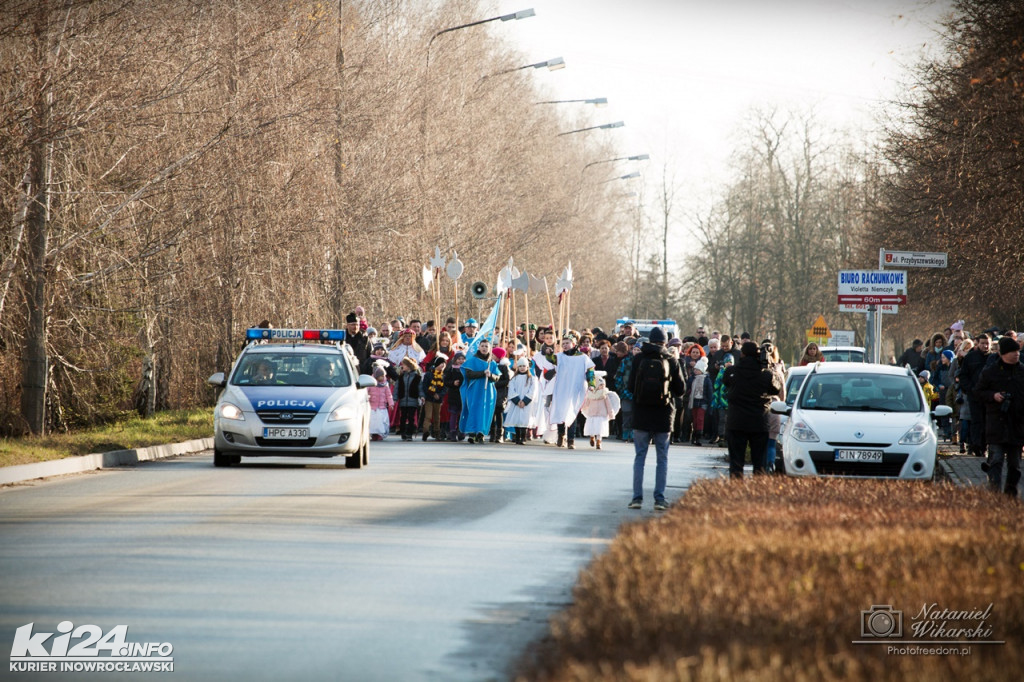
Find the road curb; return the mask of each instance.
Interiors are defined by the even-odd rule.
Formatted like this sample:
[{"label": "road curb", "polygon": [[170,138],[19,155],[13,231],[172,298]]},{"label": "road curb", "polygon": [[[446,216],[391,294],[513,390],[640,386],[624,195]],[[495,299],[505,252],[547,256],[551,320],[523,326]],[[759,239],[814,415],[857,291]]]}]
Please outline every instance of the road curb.
[{"label": "road curb", "polygon": [[213,438],[202,438],[179,443],[159,445],[144,448],[121,450],[71,457],[55,460],[0,468],[0,485],[8,485],[48,477],[78,473],[111,467],[130,466],[143,461],[150,461],[179,455],[192,453],[213,448]]}]

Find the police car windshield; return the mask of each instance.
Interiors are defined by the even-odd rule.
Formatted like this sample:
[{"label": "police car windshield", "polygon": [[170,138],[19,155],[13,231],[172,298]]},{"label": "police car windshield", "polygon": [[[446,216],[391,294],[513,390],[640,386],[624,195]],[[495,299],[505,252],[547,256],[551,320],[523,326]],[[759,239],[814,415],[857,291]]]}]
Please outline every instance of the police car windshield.
[{"label": "police car windshield", "polygon": [[923,409],[919,386],[911,376],[861,373],[823,373],[809,375],[800,392],[799,405],[800,409],[840,411],[918,412]]},{"label": "police car windshield", "polygon": [[271,353],[251,353],[240,362],[231,379],[231,384],[241,386],[307,386],[342,387],[351,385],[351,376],[344,360],[340,355],[319,353]]}]

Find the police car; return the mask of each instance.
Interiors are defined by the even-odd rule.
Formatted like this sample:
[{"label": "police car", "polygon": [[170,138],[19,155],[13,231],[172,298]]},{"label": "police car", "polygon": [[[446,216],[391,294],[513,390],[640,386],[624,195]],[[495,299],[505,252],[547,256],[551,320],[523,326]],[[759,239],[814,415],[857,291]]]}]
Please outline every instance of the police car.
[{"label": "police car", "polygon": [[649,337],[651,330],[655,327],[660,327],[665,334],[667,339],[675,338],[679,336],[678,324],[674,320],[666,319],[636,319],[635,318],[620,318],[616,320],[616,333],[621,333],[625,325],[630,324],[638,334],[643,337]]},{"label": "police car", "polygon": [[366,388],[376,384],[372,377],[359,375],[357,361],[350,348],[342,343],[346,333],[342,330],[272,329],[252,328],[246,334],[248,343],[234,363],[228,378],[221,371],[208,378],[208,384],[223,388],[214,411],[214,466],[222,467],[240,463],[242,456],[346,457],[346,468],[359,468],[368,463],[370,406]]}]

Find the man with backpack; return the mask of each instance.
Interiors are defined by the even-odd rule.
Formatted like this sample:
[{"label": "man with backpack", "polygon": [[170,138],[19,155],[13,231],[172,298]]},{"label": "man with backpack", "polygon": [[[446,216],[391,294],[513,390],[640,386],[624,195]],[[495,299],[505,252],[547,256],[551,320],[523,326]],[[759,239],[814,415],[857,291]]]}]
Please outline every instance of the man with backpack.
[{"label": "man with backpack", "polygon": [[780,373],[772,370],[770,360],[756,343],[747,341],[742,344],[740,362],[725,368],[723,379],[728,399],[727,434],[731,478],[742,478],[747,447],[749,443],[754,474],[765,474],[769,427],[769,408],[773,396],[778,396],[783,388]]},{"label": "man with backpack", "polygon": [[653,439],[657,457],[654,494],[654,509],[659,512],[668,508],[664,495],[667,481],[667,461],[670,434],[673,422],[675,398],[683,396],[686,386],[680,366],[676,358],[665,348],[666,337],[661,327],[654,327],[649,334],[650,341],[643,344],[639,355],[634,357],[628,385],[632,388],[634,408],[633,431],[635,455],[633,471],[633,497],[628,506],[631,510],[642,507],[644,466],[649,446]]}]

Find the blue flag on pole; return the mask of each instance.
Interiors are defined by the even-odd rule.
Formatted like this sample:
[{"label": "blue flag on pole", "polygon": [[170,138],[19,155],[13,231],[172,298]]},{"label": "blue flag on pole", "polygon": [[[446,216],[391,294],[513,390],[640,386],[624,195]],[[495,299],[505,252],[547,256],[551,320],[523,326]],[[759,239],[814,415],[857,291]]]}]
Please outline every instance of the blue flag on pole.
[{"label": "blue flag on pole", "polygon": [[477,333],[470,342],[466,353],[467,357],[471,356],[477,352],[477,347],[480,340],[486,339],[494,343],[492,338],[497,322],[498,316],[505,294],[500,293],[490,313],[479,329]]}]

